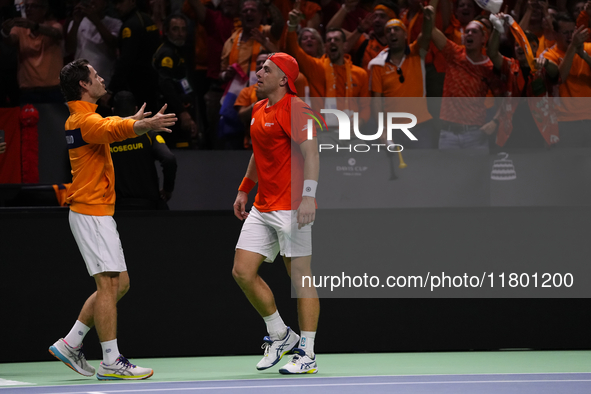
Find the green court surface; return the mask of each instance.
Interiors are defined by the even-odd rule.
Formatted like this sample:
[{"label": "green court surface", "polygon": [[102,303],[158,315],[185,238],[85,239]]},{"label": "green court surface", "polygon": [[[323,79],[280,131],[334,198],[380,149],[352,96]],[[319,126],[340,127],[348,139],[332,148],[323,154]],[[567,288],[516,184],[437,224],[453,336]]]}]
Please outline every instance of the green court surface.
[{"label": "green court surface", "polygon": [[[564,373],[591,373],[591,351],[497,351],[491,352],[392,353],[366,354],[326,354],[318,355],[319,374],[313,376],[323,377],[378,376],[407,375],[460,375],[483,374],[520,374],[537,373],[541,374]],[[286,362],[286,358],[269,370],[259,372],[254,368],[261,356],[226,356],[218,357],[135,359],[129,360],[141,366],[153,368],[155,373],[148,381],[157,382],[284,378],[276,371]],[[38,385],[43,386],[93,384],[98,382],[95,377],[86,378],[72,371],[58,361],[27,363],[0,363],[0,391],[20,386]],[[90,364],[98,368],[99,361],[91,359]]]}]

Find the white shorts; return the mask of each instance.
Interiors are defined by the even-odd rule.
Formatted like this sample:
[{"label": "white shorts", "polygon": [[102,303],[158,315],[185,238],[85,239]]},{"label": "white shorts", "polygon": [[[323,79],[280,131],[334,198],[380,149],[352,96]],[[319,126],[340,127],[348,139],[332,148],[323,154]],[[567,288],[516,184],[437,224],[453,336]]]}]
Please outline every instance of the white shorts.
[{"label": "white shorts", "polygon": [[297,227],[297,211],[293,210],[285,210],[266,212],[262,213],[253,207],[243,225],[236,248],[261,254],[266,257],[264,261],[272,263],[279,252],[286,257],[293,257],[310,256],[312,252],[311,223],[299,229]]},{"label": "white shorts", "polygon": [[69,221],[71,230],[87,267],[89,275],[93,276],[99,273],[106,272],[120,272],[127,271],[127,269],[121,244],[114,220],[112,216],[95,216],[80,214],[70,210],[69,217]]}]

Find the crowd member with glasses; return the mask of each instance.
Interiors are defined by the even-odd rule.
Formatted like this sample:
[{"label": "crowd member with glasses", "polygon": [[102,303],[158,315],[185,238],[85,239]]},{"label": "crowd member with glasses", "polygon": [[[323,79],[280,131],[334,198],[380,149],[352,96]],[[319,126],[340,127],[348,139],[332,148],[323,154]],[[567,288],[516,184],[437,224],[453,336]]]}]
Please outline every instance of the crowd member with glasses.
[{"label": "crowd member with glasses", "polygon": [[[377,119],[378,113],[383,112],[408,112],[414,114],[417,118],[417,126],[413,127],[413,135],[417,137],[417,141],[408,141],[401,133],[400,138],[394,134],[393,138],[405,148],[437,148],[436,128],[427,107],[424,60],[429,46],[435,10],[432,6],[426,6],[423,12],[423,25],[422,32],[416,41],[409,45],[407,43],[407,28],[400,19],[392,19],[387,22],[384,31],[389,46],[369,62],[370,78],[370,90],[376,99],[372,100],[372,110],[374,114],[372,118]],[[415,97],[418,99],[411,100],[405,99],[409,97]]]},{"label": "crowd member with glasses", "polygon": [[26,18],[18,17],[7,20],[3,23],[1,33],[5,43],[18,47],[19,56],[18,71],[18,82],[21,93],[20,98],[21,104],[34,103],[64,102],[59,87],[59,76],[63,63],[61,46],[63,38],[62,27],[56,20],[48,20],[49,9],[47,0],[25,0],[25,6]]}]

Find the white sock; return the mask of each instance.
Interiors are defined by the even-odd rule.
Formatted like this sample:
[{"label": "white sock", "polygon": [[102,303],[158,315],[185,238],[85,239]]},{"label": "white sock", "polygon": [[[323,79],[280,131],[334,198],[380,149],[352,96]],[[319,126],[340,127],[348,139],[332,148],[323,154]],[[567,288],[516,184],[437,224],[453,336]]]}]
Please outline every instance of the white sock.
[{"label": "white sock", "polygon": [[78,348],[82,343],[83,339],[90,329],[90,328],[81,322],[76,320],[75,324],[67,335],[64,339],[66,343],[70,346],[74,348]]},{"label": "white sock", "polygon": [[280,316],[277,309],[277,311],[271,315],[264,317],[263,318],[266,324],[267,330],[272,341],[283,339],[287,333],[287,327]]},{"label": "white sock", "polygon": [[301,337],[300,341],[299,348],[305,351],[307,356],[313,359],[315,354],[314,351],[314,345],[316,332],[305,331],[301,331]]},{"label": "white sock", "polygon": [[101,342],[101,346],[103,351],[103,363],[109,365],[114,364],[120,354],[118,349],[117,338],[113,340],[104,342]]}]

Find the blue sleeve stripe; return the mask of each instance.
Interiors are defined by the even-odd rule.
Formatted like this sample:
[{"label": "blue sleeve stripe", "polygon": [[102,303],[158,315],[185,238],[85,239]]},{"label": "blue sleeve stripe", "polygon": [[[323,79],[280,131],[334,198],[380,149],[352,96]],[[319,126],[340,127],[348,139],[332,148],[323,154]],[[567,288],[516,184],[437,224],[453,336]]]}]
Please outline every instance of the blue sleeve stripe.
[{"label": "blue sleeve stripe", "polygon": [[89,144],[85,141],[84,141],[82,137],[80,128],[76,128],[78,129],[71,130],[67,130],[65,131],[66,135],[66,140],[68,148],[69,149],[75,149]]}]

